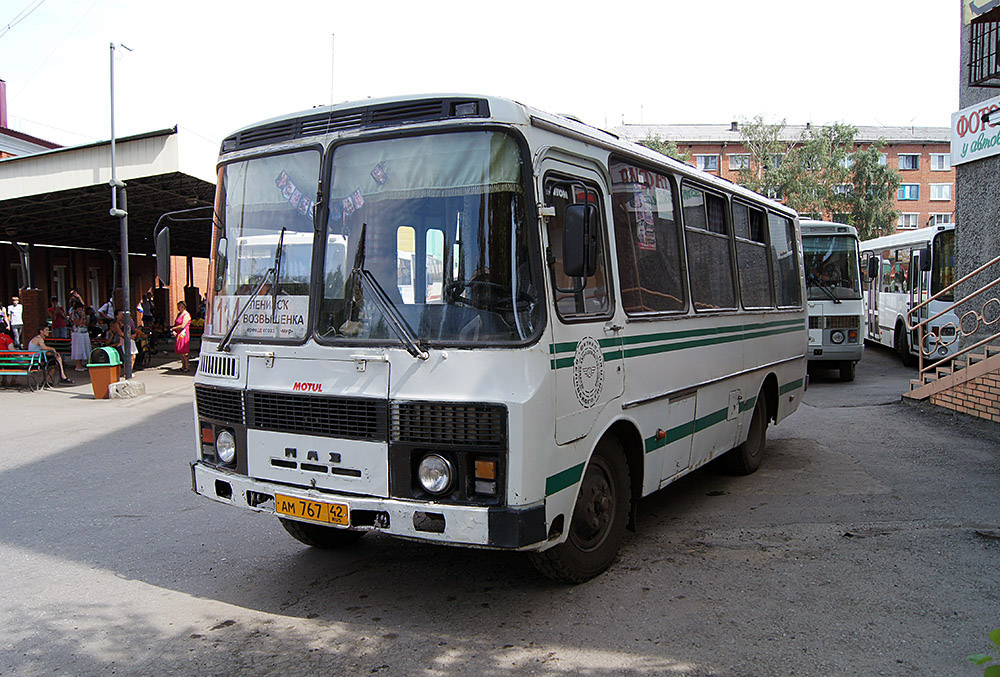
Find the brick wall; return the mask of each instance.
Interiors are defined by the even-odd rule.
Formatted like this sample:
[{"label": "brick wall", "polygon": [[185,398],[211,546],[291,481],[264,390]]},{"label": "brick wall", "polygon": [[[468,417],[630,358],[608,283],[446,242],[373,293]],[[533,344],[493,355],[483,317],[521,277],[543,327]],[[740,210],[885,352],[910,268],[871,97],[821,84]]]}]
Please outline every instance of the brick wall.
[{"label": "brick wall", "polygon": [[962,413],[986,419],[995,422],[1000,422],[1000,371],[994,371],[973,379],[930,397],[930,403],[937,405]]}]

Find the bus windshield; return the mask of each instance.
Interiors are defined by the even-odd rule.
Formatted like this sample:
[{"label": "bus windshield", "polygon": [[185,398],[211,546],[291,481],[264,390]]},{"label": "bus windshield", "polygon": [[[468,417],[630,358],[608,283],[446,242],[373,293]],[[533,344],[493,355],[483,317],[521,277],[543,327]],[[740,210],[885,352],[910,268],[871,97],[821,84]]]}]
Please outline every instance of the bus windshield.
[{"label": "bus windshield", "polygon": [[[240,338],[301,340],[306,336],[314,233],[313,223],[321,155],[315,150],[250,159],[229,164],[220,168],[217,192],[217,223],[214,252],[214,284],[210,294],[206,333],[212,335],[226,334],[234,321],[239,321],[233,335]],[[276,270],[278,244],[282,242],[280,270]],[[259,296],[251,300],[251,295],[263,283]],[[236,312],[244,307],[248,308],[238,319]],[[272,300],[277,306],[272,313]]]},{"label": "bus windshield", "polygon": [[[931,294],[935,295],[954,283],[955,230],[947,230],[939,233],[933,240]],[[953,291],[943,295],[940,300],[949,302],[954,300]]]},{"label": "bus windshield", "polygon": [[860,288],[858,246],[856,238],[842,235],[830,235],[814,236],[802,237],[808,295],[809,300],[836,299],[860,299]]},{"label": "bus windshield", "polygon": [[[542,293],[535,266],[531,264],[523,163],[518,144],[507,134],[496,131],[469,131],[351,143],[334,148],[327,236],[340,236],[346,243],[346,257],[326,258],[323,273],[323,294],[317,331],[326,340],[373,340],[381,342],[396,340],[390,324],[401,319],[414,340],[421,343],[517,343],[529,340],[540,329]],[[384,302],[390,303],[393,317],[385,317]],[[374,293],[382,296],[383,306],[374,301]]]}]

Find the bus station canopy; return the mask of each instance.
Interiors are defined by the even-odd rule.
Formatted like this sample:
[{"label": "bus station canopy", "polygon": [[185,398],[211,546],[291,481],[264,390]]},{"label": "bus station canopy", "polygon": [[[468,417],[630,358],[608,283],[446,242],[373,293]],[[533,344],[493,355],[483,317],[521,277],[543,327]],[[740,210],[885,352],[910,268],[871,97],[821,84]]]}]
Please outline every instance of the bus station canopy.
[{"label": "bus station canopy", "polygon": [[[120,219],[111,216],[111,163],[110,140],[0,160],[0,241],[120,252]],[[116,175],[126,186],[130,253],[154,254],[153,227],[162,214],[176,210],[213,206],[217,147],[187,130],[173,128],[117,139],[115,146]],[[211,225],[206,221],[171,223],[171,254],[183,256],[208,257],[211,243]]]}]

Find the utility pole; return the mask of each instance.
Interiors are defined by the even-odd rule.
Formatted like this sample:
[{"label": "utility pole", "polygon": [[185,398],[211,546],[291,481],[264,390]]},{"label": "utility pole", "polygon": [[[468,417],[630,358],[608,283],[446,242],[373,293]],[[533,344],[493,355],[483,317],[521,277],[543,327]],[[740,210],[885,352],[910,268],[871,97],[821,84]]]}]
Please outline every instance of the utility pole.
[{"label": "utility pole", "polygon": [[[126,183],[117,180],[115,158],[115,123],[114,104],[115,98],[114,79],[115,45],[112,41],[110,45],[110,112],[111,134],[110,146],[111,152],[111,179],[109,183],[111,190],[112,206],[109,212],[111,216],[119,219],[120,225],[121,257],[121,280],[124,317],[123,363],[126,380],[131,380],[132,376],[131,343],[132,343],[131,332],[127,330],[130,325],[130,309],[131,305],[129,289],[130,274],[129,269],[128,222],[126,190]],[[121,45],[125,50],[132,51],[128,46]],[[119,208],[119,191],[121,199],[121,207]]]}]

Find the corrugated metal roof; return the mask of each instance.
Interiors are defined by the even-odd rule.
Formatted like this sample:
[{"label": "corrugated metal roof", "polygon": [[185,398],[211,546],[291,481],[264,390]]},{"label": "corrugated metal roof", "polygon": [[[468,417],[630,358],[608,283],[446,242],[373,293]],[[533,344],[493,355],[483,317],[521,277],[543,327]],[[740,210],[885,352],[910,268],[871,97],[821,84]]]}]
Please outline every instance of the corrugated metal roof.
[{"label": "corrugated metal roof", "polygon": [[[742,136],[740,131],[732,129],[732,124],[626,124],[612,130],[617,134],[632,141],[640,141],[653,134],[664,140],[688,143],[721,143],[738,144],[742,142]],[[869,143],[882,139],[890,143],[950,143],[950,127],[872,126],[856,126],[857,132],[855,140],[861,143]],[[785,125],[779,139],[785,142],[799,141],[808,128],[806,125]],[[818,129],[823,125],[813,125],[812,129]]]}]

